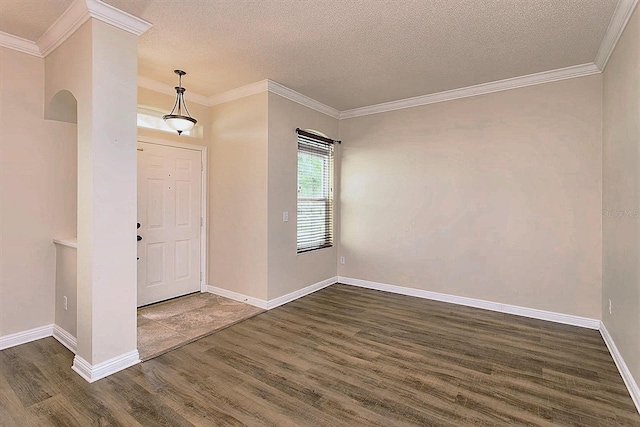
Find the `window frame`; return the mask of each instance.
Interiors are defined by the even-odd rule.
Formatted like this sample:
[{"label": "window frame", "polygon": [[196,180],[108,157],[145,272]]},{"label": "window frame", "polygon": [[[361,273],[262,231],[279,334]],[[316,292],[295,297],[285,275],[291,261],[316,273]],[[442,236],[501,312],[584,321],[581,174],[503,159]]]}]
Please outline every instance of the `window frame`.
[{"label": "window frame", "polygon": [[[302,135],[298,134],[297,137],[297,214],[296,231],[297,243],[296,248],[297,254],[301,254],[332,247],[334,243],[334,223],[333,219],[334,207],[335,154],[334,145],[320,139],[313,138],[313,136]],[[320,179],[323,185],[323,197],[301,197],[301,192],[300,175],[301,171],[300,154],[302,153],[319,156],[326,164],[323,165],[322,172]],[[323,238],[309,242],[310,238],[300,240],[305,237],[300,231],[301,203],[315,203],[324,205],[324,221],[318,221],[323,227]],[[324,135],[318,131],[304,130],[308,134],[317,135],[322,138],[329,139]],[[325,148],[318,148],[322,146]]]}]

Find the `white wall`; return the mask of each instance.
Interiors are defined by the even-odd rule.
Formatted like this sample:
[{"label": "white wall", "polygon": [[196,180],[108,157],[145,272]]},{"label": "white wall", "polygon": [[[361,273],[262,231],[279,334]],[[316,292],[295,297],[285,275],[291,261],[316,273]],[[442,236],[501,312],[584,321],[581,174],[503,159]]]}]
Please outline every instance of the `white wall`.
[{"label": "white wall", "polygon": [[340,255],[346,256],[346,265],[338,265],[339,276],[355,278],[593,318],[601,317],[601,110],[602,76],[596,75],[340,121],[340,136],[342,140],[341,238]]},{"label": "white wall", "polygon": [[[269,92],[268,108],[268,298],[272,299],[336,276],[337,268],[336,263],[339,229],[335,230],[335,241],[333,247],[297,254],[297,233],[296,224],[297,200],[297,139],[296,128],[317,130],[333,138],[338,137],[338,120],[275,94]],[[339,215],[339,192],[335,191],[335,204],[334,221],[337,226]],[[336,165],[340,164],[340,145],[336,146],[335,161]],[[289,222],[283,222],[282,218],[284,210],[289,213]],[[334,174],[339,177],[339,167]]]},{"label": "white wall", "polygon": [[76,235],[76,175],[77,137],[75,124],[44,120],[44,60],[4,48],[0,48],[0,336],[11,334],[50,324],[54,322],[55,249],[51,239],[55,237],[71,237]]},{"label": "white wall", "polygon": [[[637,7],[604,71],[603,159],[603,244],[603,292],[602,303],[603,321],[636,381],[640,383],[640,96],[640,13]],[[609,300],[612,300],[612,314],[609,313]]]}]

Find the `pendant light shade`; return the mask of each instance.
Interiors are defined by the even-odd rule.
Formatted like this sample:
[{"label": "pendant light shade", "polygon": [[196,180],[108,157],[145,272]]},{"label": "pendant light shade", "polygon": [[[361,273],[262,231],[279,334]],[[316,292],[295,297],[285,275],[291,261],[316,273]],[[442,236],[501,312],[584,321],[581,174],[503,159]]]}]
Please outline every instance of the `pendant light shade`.
[{"label": "pendant light shade", "polygon": [[[179,86],[175,87],[177,94],[175,103],[170,113],[162,117],[166,124],[172,129],[176,130],[179,135],[185,131],[191,130],[197,122],[197,120],[191,117],[184,100],[184,94],[186,89],[182,87],[181,80],[182,76],[186,74],[186,72],[179,70],[173,70],[179,77]],[[185,116],[182,111],[184,108]]]},{"label": "pendant light shade", "polygon": [[197,121],[191,117],[187,117],[179,115],[164,115],[163,118],[168,126],[172,129],[177,131],[180,135],[184,131],[188,131],[193,128]]}]

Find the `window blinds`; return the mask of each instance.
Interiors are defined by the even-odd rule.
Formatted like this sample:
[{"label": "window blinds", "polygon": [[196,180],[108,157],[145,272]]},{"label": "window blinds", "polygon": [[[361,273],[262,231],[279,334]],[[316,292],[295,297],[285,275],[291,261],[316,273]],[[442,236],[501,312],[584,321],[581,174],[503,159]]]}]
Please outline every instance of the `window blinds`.
[{"label": "window blinds", "polygon": [[333,246],[333,157],[334,149],[333,144],[324,141],[307,132],[298,131],[298,188],[297,211],[297,253]]}]

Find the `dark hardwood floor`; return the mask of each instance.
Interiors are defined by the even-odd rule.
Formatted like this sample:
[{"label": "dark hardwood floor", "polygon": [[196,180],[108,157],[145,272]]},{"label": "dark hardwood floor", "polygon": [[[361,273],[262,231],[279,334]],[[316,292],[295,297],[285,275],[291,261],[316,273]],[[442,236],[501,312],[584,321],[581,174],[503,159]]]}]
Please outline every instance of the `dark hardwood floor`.
[{"label": "dark hardwood floor", "polygon": [[70,369],[73,355],[51,337],[0,352],[0,426],[141,426],[211,426],[262,425],[279,426],[438,426],[495,425],[640,426],[640,418],[599,332],[476,309],[340,285],[335,285],[89,385]]}]

